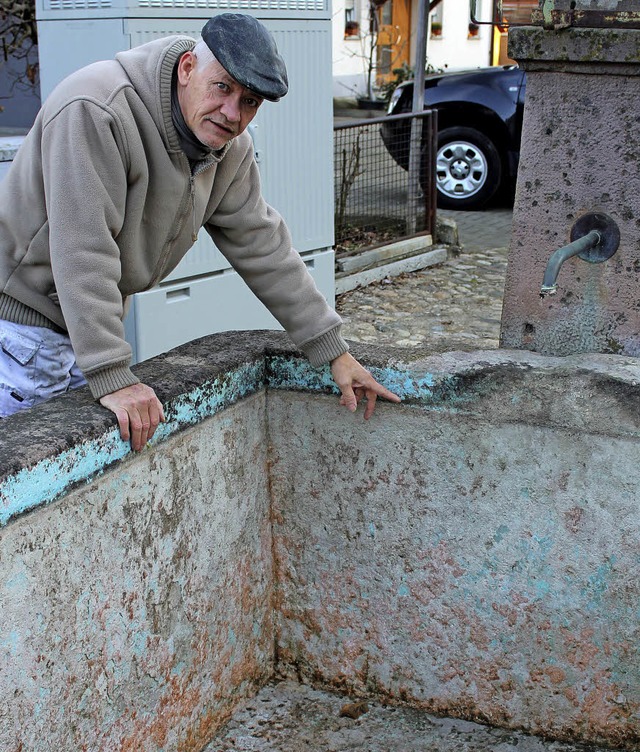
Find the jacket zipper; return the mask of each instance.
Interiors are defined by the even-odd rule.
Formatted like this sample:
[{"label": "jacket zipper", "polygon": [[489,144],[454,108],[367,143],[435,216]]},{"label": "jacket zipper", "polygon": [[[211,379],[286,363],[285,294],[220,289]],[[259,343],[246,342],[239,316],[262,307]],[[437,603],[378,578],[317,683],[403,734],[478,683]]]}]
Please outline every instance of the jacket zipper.
[{"label": "jacket zipper", "polygon": [[192,219],[192,240],[194,243],[197,239],[200,227],[197,227],[195,211],[196,211],[195,186],[195,177],[213,166],[216,162],[212,162],[205,164],[199,164],[194,172],[190,176],[191,205]]},{"label": "jacket zipper", "polygon": [[190,180],[191,205],[192,223],[192,235],[191,237],[193,242],[197,241],[198,232],[198,228],[196,227],[195,204],[195,192],[194,175],[191,175]]},{"label": "jacket zipper", "polygon": [[161,274],[172,248],[174,242],[179,236],[185,221],[189,210],[188,205],[190,204],[191,208],[192,224],[192,242],[197,241],[198,228],[196,227],[195,204],[195,187],[194,178],[200,173],[216,164],[212,162],[205,165],[201,165],[193,174],[187,165],[189,172],[189,199],[185,202],[185,208],[176,223],[178,227],[178,231],[171,238],[167,240],[165,247],[159,261],[156,266],[156,271],[150,283],[146,289],[150,289],[156,285],[161,281]]}]

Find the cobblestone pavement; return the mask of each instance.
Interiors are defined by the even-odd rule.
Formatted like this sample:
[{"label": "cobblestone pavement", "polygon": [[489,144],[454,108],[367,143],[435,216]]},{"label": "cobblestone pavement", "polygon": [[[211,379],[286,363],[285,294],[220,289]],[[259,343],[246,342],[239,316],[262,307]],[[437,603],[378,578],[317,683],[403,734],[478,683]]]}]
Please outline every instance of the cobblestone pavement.
[{"label": "cobblestone pavement", "polygon": [[422,347],[437,351],[457,349],[497,349],[498,344],[507,255],[510,240],[512,209],[498,208],[478,212],[439,211],[441,215],[454,219],[458,226],[462,252],[441,265],[382,281],[338,296],[335,307],[345,321],[343,332],[346,338],[354,341],[404,347]]}]

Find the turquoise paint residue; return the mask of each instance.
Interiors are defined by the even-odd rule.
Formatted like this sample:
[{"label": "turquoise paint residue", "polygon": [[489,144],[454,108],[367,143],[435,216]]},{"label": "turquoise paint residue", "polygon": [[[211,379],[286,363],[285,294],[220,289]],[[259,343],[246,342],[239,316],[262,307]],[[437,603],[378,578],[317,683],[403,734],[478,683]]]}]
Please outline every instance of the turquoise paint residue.
[{"label": "turquoise paint residue", "polygon": [[[108,467],[132,453],[129,443],[121,440],[118,429],[114,428],[97,439],[84,442],[51,458],[43,460],[32,467],[23,469],[0,483],[0,526],[4,526],[12,519],[29,510],[48,503],[61,496],[76,484],[87,482],[103,472]],[[228,372],[214,380],[198,387],[170,402],[166,410],[167,421],[160,425],[150,444],[157,444],[184,427],[198,422],[229,406],[243,397],[255,392],[264,386],[264,362],[261,360]]]},{"label": "turquoise paint residue", "polygon": [[22,639],[20,633],[16,631],[11,631],[6,638],[0,641],[0,649],[8,651],[11,657],[16,657],[19,653],[22,642]]},{"label": "turquoise paint residue", "polygon": [[29,584],[29,580],[25,572],[19,572],[14,575],[6,580],[4,586],[5,591],[8,590],[21,591],[25,591]]},{"label": "turquoise paint residue", "polygon": [[89,708],[89,704],[91,700],[93,693],[91,688],[87,688],[82,695],[77,705],[77,709],[81,712],[87,712]]},{"label": "turquoise paint residue", "polygon": [[429,544],[434,547],[438,546],[444,539],[445,541],[446,535],[442,531],[436,530],[432,530],[429,534]]},{"label": "turquoise paint residue", "polygon": [[539,580],[534,583],[534,587],[536,595],[536,599],[541,599],[548,595],[551,591],[551,587],[549,583],[545,580]]},{"label": "turquoise paint residue", "polygon": [[175,677],[179,676],[183,676],[188,669],[188,664],[184,661],[180,661],[173,665],[170,672],[171,676]]},{"label": "turquoise paint residue", "polygon": [[503,524],[498,527],[495,533],[493,539],[495,543],[500,543],[504,538],[510,531],[509,527]]},{"label": "turquoise paint residue", "polygon": [[543,536],[533,535],[532,538],[537,544],[541,553],[545,556],[550,552],[553,546],[553,541],[550,536],[547,535]]},{"label": "turquoise paint residue", "polygon": [[[153,633],[148,630],[138,628],[134,630],[130,640],[131,651],[136,658],[141,659],[147,654],[148,645],[149,645],[153,637]],[[144,623],[145,619],[141,619],[139,623]]]},{"label": "turquoise paint residue", "polygon": [[404,582],[403,584],[401,584],[397,591],[397,596],[400,597],[406,597],[410,595],[410,591],[408,587]]},{"label": "turquoise paint residue", "polygon": [[128,445],[121,441],[115,428],[98,439],[83,443],[54,457],[42,461],[33,467],[24,469],[0,483],[0,526],[4,526],[13,518],[24,512],[58,498],[74,484],[87,480],[109,465],[125,456],[129,451]]},{"label": "turquoise paint residue", "polygon": [[275,356],[270,359],[267,383],[270,388],[328,392],[338,394],[339,390],[333,381],[330,369],[328,365],[321,368],[313,368],[310,363],[304,360],[281,356]]},{"label": "turquoise paint residue", "polygon": [[[315,368],[306,360],[293,358],[289,356],[274,356],[269,360],[268,375],[268,387],[279,389],[292,389],[308,391],[319,391],[338,394],[339,390],[332,379],[329,366]],[[371,367],[370,372],[377,381],[403,399],[427,399],[432,397],[436,379],[432,374],[426,374],[419,377],[405,370],[388,367]]]},{"label": "turquoise paint residue", "polygon": [[[154,446],[186,426],[195,424],[266,386],[279,389],[300,389],[307,391],[339,394],[339,390],[332,380],[329,366],[314,369],[306,360],[291,356],[273,356],[242,365],[172,400],[164,409],[168,420],[160,425],[150,443]],[[84,442],[53,457],[43,460],[32,467],[23,469],[0,483],[0,527],[21,514],[61,497],[74,486],[90,481],[110,466],[131,454],[130,445],[120,439],[118,428],[114,427],[99,438]],[[418,376],[402,368],[370,368],[374,378],[404,399],[424,401],[433,397],[436,378],[431,374]],[[440,387],[446,386],[451,380],[438,382]]]},{"label": "turquoise paint residue", "polygon": [[397,394],[403,399],[412,398],[429,398],[433,396],[433,388],[435,384],[435,379],[433,375],[428,373],[419,378],[405,371],[389,368],[371,368],[370,370],[375,379],[391,391]]},{"label": "turquoise paint residue", "polygon": [[173,400],[167,411],[167,422],[160,425],[151,443],[157,443],[185,425],[193,425],[233,404],[242,398],[257,391],[265,385],[265,372],[264,361],[260,360],[227,372],[222,376],[204,384]]},{"label": "turquoise paint residue", "polygon": [[38,694],[37,699],[33,705],[33,714],[36,719],[39,718],[43,711],[49,711],[48,704],[50,697],[51,693],[49,689],[44,687],[38,687]]},{"label": "turquoise paint residue", "polygon": [[375,538],[376,533],[376,529],[375,525],[373,522],[369,523],[369,534],[372,539]]},{"label": "turquoise paint residue", "polygon": [[616,557],[613,555],[599,566],[596,571],[589,576],[585,587],[581,589],[581,595],[587,599],[587,607],[591,610],[601,607],[603,596],[610,586],[610,582],[613,574]]}]

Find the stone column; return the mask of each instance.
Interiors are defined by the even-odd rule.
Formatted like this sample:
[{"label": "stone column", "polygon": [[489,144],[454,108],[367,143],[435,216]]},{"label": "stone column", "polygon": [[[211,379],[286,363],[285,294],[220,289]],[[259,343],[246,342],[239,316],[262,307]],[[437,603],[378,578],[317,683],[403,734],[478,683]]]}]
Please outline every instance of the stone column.
[{"label": "stone column", "polygon": [[[640,28],[551,28],[531,26],[510,29],[509,53],[528,73],[520,162],[501,329],[501,347],[526,349],[550,355],[567,355],[582,352],[617,353],[640,356]],[[558,275],[558,293],[541,299],[540,289],[547,262],[554,250],[569,243],[571,228],[582,215],[592,212],[605,213],[617,223],[621,237],[618,252],[606,262],[593,264],[575,257],[565,262]]]}]

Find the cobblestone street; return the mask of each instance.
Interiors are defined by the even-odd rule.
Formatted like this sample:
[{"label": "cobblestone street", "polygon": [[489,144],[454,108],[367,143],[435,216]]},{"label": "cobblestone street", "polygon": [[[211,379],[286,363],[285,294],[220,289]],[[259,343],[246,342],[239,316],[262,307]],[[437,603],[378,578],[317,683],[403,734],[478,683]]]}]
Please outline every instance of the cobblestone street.
[{"label": "cobblestone street", "polygon": [[336,299],[336,308],[345,321],[344,336],[354,341],[406,347],[423,347],[435,351],[458,349],[485,349],[498,347],[501,311],[508,249],[510,239],[512,215],[511,209],[498,208],[479,212],[439,211],[440,215],[452,218],[458,225],[462,253],[443,264],[385,280],[341,295]]}]

